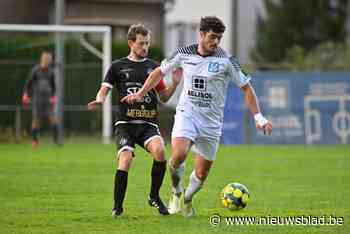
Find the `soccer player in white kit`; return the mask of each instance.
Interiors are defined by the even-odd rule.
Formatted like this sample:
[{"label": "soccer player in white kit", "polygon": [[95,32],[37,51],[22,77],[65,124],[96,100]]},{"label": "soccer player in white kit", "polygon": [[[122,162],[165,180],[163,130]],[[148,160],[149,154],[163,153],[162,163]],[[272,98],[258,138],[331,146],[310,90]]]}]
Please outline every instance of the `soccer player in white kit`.
[{"label": "soccer player in white kit", "polygon": [[[215,159],[222,131],[224,107],[228,84],[232,80],[244,93],[246,105],[254,116],[257,128],[262,129],[266,135],[272,133],[272,124],[262,115],[254,89],[249,82],[251,77],[243,72],[236,57],[228,56],[219,44],[225,29],[223,22],[215,16],[202,17],[200,24],[200,32],[198,44],[187,46],[179,49],[169,58],[163,61],[161,65],[150,74],[142,88],[136,93],[123,98],[122,101],[132,103],[142,98],[150,89],[154,88],[163,77],[169,72],[179,68],[183,69],[184,86],[176,110],[175,120],[172,133],[172,154],[169,164],[172,182],[173,193],[169,205],[169,213],[174,214],[181,210],[181,199],[183,194],[184,206],[182,210],[184,216],[189,217],[194,215],[195,211],[192,205],[192,198],[202,187],[205,180]],[[189,179],[189,184],[185,191],[181,183],[184,172],[184,163],[192,144],[195,154],[195,165]]]}]

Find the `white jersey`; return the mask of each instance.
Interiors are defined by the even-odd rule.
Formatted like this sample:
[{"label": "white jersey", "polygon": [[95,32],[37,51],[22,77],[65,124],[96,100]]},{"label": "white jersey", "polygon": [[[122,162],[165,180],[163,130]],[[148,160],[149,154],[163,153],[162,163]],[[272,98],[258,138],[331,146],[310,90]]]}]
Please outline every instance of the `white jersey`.
[{"label": "white jersey", "polygon": [[[243,73],[236,57],[227,56],[225,52],[222,48],[218,48],[215,54],[209,56],[203,57],[197,53],[198,44],[177,49],[179,50],[170,58],[163,61],[160,68],[163,74],[180,67],[183,69],[183,73],[184,85],[177,108],[177,113],[183,113],[190,116],[203,127],[212,129],[214,131],[213,135],[220,136],[222,126],[225,100],[226,98],[228,83],[232,80],[238,87],[242,87],[249,83],[250,77]],[[234,106],[234,103],[229,104]]]}]

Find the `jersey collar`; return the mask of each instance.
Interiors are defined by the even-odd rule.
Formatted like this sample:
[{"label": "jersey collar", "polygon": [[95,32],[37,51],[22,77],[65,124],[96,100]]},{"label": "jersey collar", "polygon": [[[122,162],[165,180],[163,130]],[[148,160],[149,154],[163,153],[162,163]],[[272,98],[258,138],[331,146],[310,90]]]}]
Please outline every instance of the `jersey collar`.
[{"label": "jersey collar", "polygon": [[127,56],[127,57],[130,61],[137,62],[143,62],[147,60],[147,58],[139,59],[141,60],[136,60],[132,58],[130,57],[132,56]]},{"label": "jersey collar", "polygon": [[198,52],[198,46],[200,45],[196,44],[196,54],[201,57],[204,58],[214,56],[217,54],[217,50],[213,53],[211,54],[203,55]]}]

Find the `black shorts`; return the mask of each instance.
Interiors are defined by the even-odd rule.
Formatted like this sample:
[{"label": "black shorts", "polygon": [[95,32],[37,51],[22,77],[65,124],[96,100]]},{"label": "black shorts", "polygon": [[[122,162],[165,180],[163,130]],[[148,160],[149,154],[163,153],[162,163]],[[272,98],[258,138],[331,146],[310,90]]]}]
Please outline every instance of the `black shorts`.
[{"label": "black shorts", "polygon": [[[118,157],[121,152],[125,150],[129,150],[133,152],[135,148],[135,144],[136,144],[147,150],[146,147],[149,142],[156,137],[161,137],[158,127],[145,123],[146,124],[132,123],[123,123],[117,125],[115,131],[117,148],[118,152]],[[134,157],[134,152],[133,155]]]}]

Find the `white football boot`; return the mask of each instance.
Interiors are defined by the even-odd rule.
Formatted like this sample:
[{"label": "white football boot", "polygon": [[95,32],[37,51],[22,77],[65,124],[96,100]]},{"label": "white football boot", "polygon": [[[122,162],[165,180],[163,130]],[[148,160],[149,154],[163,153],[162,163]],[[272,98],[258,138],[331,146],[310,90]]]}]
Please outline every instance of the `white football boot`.
[{"label": "white football boot", "polygon": [[169,202],[168,207],[168,212],[171,214],[175,214],[181,211],[181,199],[182,193],[177,193],[179,194],[172,193],[172,195]]},{"label": "white football boot", "polygon": [[196,212],[193,206],[192,205],[192,201],[184,201],[184,205],[182,211],[182,215],[185,217],[190,218],[188,217],[193,217],[196,213]]}]

